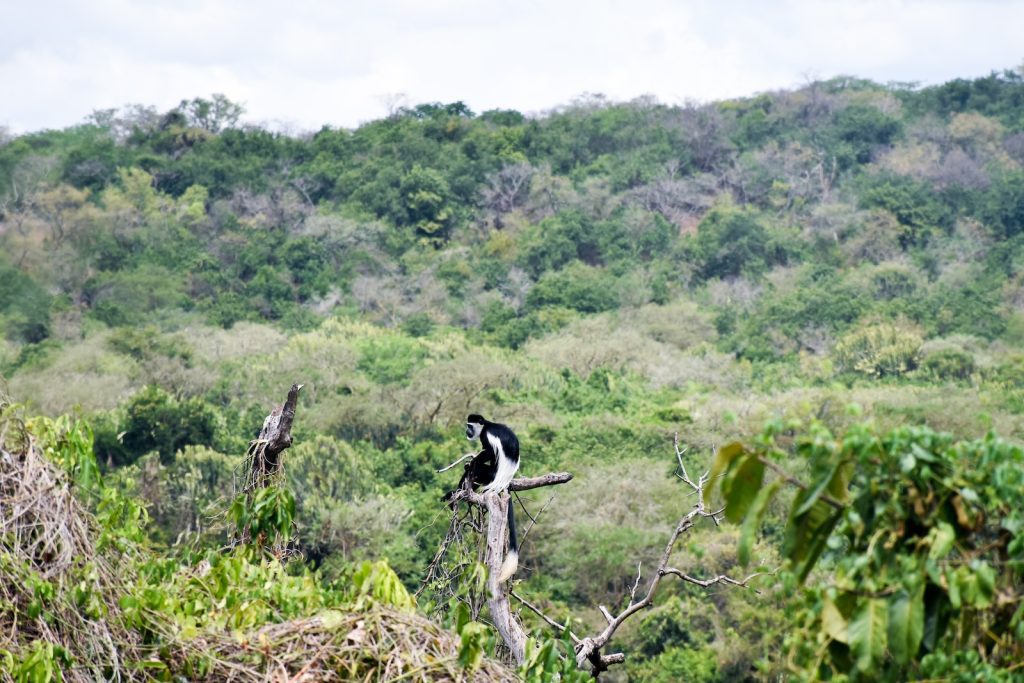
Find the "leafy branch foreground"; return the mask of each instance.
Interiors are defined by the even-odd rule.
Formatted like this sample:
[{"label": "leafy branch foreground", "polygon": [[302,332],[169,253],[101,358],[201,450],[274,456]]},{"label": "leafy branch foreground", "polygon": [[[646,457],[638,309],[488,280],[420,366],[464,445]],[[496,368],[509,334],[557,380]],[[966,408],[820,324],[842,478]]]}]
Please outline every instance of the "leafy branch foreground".
[{"label": "leafy branch foreground", "polygon": [[[1024,450],[992,435],[973,441],[959,441],[925,427],[903,427],[881,435],[868,425],[857,426],[837,437],[818,424],[790,444],[782,424],[771,425],[752,448],[734,442],[718,450],[711,473],[720,480],[729,520],[742,524],[738,556],[746,564],[758,530],[783,481],[796,486],[784,533],[782,553],[789,560],[787,582],[804,585],[793,601],[794,627],[787,638],[787,668],[803,679],[890,681],[918,679],[1021,681],[1024,637]],[[793,450],[807,467],[801,482],[777,465]],[[780,477],[768,480],[769,469]]]},{"label": "leafy branch foreground", "polygon": [[86,424],[70,418],[24,420],[13,405],[1,402],[0,415],[0,682],[173,680],[225,681],[438,680],[518,681],[511,670],[479,655],[467,663],[459,637],[415,614],[408,593],[385,563],[365,564],[341,584],[326,584],[305,570],[300,574],[250,546],[212,552],[188,562],[157,556],[144,546],[145,509],[102,484],[92,449],[92,432]]}]

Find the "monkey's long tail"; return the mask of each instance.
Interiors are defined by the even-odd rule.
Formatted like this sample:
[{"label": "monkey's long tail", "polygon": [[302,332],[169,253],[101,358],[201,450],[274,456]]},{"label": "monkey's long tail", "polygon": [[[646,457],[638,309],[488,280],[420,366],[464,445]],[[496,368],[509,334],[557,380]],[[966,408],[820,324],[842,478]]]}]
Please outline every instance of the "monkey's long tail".
[{"label": "monkey's long tail", "polygon": [[509,535],[509,550],[502,564],[499,576],[499,582],[504,582],[513,576],[517,570],[518,566],[518,548],[514,515],[514,501],[510,491],[507,510]]}]

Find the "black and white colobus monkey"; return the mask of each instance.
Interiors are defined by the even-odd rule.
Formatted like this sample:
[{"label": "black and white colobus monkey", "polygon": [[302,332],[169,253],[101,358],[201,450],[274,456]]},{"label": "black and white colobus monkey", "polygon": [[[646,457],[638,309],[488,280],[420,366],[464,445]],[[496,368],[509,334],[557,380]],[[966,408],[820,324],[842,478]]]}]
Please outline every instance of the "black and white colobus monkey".
[{"label": "black and white colobus monkey", "polygon": [[[467,417],[466,434],[469,440],[479,439],[482,449],[465,467],[465,471],[456,489],[445,495],[444,499],[448,500],[468,483],[473,488],[482,487],[482,493],[500,492],[507,489],[520,465],[519,450],[519,442],[514,432],[505,425],[488,421],[480,415],[472,414]],[[508,506],[509,551],[502,565],[498,581],[504,581],[511,577],[518,568],[518,551],[512,502],[510,498]]]}]

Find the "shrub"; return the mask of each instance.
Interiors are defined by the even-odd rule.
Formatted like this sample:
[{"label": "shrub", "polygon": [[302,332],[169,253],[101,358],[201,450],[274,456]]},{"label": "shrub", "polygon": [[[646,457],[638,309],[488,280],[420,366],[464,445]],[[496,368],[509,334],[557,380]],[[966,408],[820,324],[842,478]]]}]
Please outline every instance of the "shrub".
[{"label": "shrub", "polygon": [[405,319],[401,326],[402,330],[407,334],[413,337],[424,337],[429,335],[434,327],[434,322],[427,313],[416,313]]},{"label": "shrub", "polygon": [[697,649],[670,647],[655,658],[640,662],[636,665],[628,665],[630,679],[648,681],[652,683],[667,683],[684,680],[696,683],[710,683],[720,680],[716,653],[709,646]]},{"label": "shrub", "polygon": [[159,453],[161,462],[167,464],[173,462],[176,452],[187,444],[211,446],[215,436],[216,415],[213,410],[200,399],[194,398],[179,402],[157,386],[148,386],[130,400],[127,406],[122,440],[127,456],[132,460],[147,452],[155,450]]},{"label": "shrub", "polygon": [[971,279],[961,286],[940,283],[928,298],[922,302],[923,309],[917,318],[931,331],[940,335],[959,333],[994,339],[1006,332],[1007,320],[1002,316],[1001,295],[1001,278],[980,268],[972,268],[965,274]]},{"label": "shrub", "polygon": [[386,384],[395,383],[406,383],[413,372],[421,365],[427,354],[425,349],[418,343],[403,336],[382,336],[369,339],[360,345],[360,358],[356,367],[378,383]]},{"label": "shrub", "polygon": [[844,167],[855,163],[866,163],[871,160],[871,152],[877,146],[889,145],[901,130],[901,124],[899,120],[886,114],[876,107],[856,104],[847,107],[836,114],[834,120],[834,134],[836,139],[833,149]]},{"label": "shrub", "polygon": [[907,264],[895,262],[887,262],[878,265],[870,274],[870,286],[878,299],[889,300],[903,299],[912,295],[919,285],[917,272]]},{"label": "shrub", "polygon": [[936,229],[951,227],[954,216],[950,209],[939,200],[929,185],[904,176],[883,175],[872,177],[864,181],[860,199],[861,208],[882,208],[893,214],[902,228],[899,239],[901,246],[905,249],[926,244]]},{"label": "shrub", "polygon": [[582,212],[573,210],[563,212],[543,220],[536,226],[527,231],[518,261],[520,266],[536,277],[548,271],[562,268],[576,259],[592,265],[600,264],[603,260],[599,240],[595,226]]},{"label": "shrub", "polygon": [[527,305],[533,309],[548,306],[562,306],[585,313],[593,313],[612,309],[618,306],[619,301],[617,280],[609,273],[601,269],[590,267],[575,261],[562,270],[546,273],[530,291],[527,297]]},{"label": "shrub", "polygon": [[841,338],[835,349],[835,359],[838,367],[844,372],[854,372],[876,377],[901,376],[917,368],[920,360],[920,351],[923,339],[917,332],[887,323],[879,323],[853,330]]},{"label": "shrub", "polygon": [[976,368],[974,356],[965,350],[951,346],[939,348],[923,354],[920,371],[927,376],[942,380],[969,380]]},{"label": "shrub", "polygon": [[729,207],[718,207],[710,211],[699,224],[697,234],[691,245],[696,259],[699,264],[699,275],[704,279],[737,277],[741,275],[759,275],[772,266],[787,264],[790,254],[781,241],[769,232],[757,219],[756,215],[751,212]]},{"label": "shrub", "polygon": [[189,302],[184,297],[183,277],[160,266],[146,266],[135,270],[100,274],[87,283],[84,294],[92,309],[92,316],[111,326],[134,324],[146,314],[158,309],[179,306],[183,307]]},{"label": "shrub", "polygon": [[19,270],[0,260],[0,329],[4,329],[7,339],[32,343],[38,343],[50,335],[50,307],[52,297],[34,280]]}]

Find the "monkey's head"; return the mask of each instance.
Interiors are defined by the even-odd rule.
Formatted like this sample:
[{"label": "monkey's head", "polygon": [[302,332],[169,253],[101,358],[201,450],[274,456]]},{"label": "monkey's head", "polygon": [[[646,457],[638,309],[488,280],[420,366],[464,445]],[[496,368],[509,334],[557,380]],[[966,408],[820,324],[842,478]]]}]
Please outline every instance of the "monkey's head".
[{"label": "monkey's head", "polygon": [[466,431],[467,439],[472,440],[478,439],[487,421],[480,415],[476,414],[468,415],[466,426]]}]

